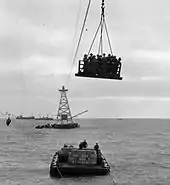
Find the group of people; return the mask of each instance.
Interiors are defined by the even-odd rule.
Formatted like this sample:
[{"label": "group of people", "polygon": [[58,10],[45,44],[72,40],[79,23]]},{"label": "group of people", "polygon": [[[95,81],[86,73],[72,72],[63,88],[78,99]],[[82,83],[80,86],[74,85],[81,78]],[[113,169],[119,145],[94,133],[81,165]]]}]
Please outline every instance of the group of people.
[{"label": "group of people", "polygon": [[80,142],[79,147],[79,149],[87,148],[88,146],[87,141],[85,140],[82,142]]},{"label": "group of people", "polygon": [[85,54],[83,60],[83,65],[82,63],[79,67],[79,72],[84,74],[86,76],[99,76],[103,77],[110,76],[119,76],[120,78],[121,64],[121,60],[120,56],[117,60],[116,56],[114,56],[110,54],[106,55],[104,52],[103,55],[96,55],[96,56],[91,53],[89,56]]},{"label": "group of people", "polygon": [[[79,148],[80,149],[87,148],[88,146],[87,141],[85,140],[81,142],[80,141]],[[98,154],[99,151],[99,146],[97,142],[94,147],[94,148]]]},{"label": "group of people", "polygon": [[[99,144],[97,142],[94,146],[94,150],[96,151],[97,157],[97,164],[100,164],[101,159],[100,154]],[[87,148],[88,146],[87,141],[85,140],[79,144],[79,149]]]}]

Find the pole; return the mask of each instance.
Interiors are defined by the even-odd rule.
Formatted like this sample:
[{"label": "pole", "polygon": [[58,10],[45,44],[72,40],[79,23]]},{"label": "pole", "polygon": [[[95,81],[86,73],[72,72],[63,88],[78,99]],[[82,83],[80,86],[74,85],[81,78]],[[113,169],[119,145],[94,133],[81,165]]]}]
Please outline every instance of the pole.
[{"label": "pole", "polygon": [[86,111],[81,112],[76,115],[72,116],[73,117],[71,118],[76,117],[86,112],[88,112],[88,110],[84,110]]}]

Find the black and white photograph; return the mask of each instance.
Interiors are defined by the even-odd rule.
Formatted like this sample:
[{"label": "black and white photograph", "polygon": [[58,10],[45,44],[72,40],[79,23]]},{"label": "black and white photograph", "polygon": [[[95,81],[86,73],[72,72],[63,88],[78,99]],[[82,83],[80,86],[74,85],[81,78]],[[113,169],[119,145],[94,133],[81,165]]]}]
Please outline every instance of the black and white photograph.
[{"label": "black and white photograph", "polygon": [[164,0],[0,0],[0,142],[0,185],[170,185],[170,0]]}]

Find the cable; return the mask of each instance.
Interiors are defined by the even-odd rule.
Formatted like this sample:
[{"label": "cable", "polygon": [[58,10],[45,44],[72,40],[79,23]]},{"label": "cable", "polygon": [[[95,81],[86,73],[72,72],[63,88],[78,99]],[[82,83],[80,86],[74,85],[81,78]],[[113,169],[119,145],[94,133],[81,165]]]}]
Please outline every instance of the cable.
[{"label": "cable", "polygon": [[57,166],[56,167],[58,172],[61,178],[63,178],[63,174],[62,176],[61,172]]},{"label": "cable", "polygon": [[73,43],[71,55],[73,53],[74,49],[73,45],[74,46],[75,39],[76,41],[77,31],[79,20],[81,9],[82,0],[80,0],[79,3],[79,7],[77,17],[75,28],[73,39]]},{"label": "cable", "polygon": [[67,80],[66,83],[66,85],[69,81],[72,70],[75,63],[76,58],[79,48],[80,43],[82,38],[83,33],[86,21],[90,6],[91,2],[91,0],[89,0],[88,6],[86,12],[85,17],[83,23],[83,24],[80,35],[77,46],[73,61],[69,75]]},{"label": "cable", "polygon": [[111,54],[113,55],[111,44],[109,37],[109,36],[106,24],[105,19],[104,20],[104,24],[106,32],[109,45]]},{"label": "cable", "polygon": [[102,36],[103,32],[103,27],[104,21],[103,23],[104,20],[102,16],[101,19],[101,32],[99,44],[98,53],[99,55],[101,50],[101,54],[103,54],[103,40],[102,42],[103,38],[103,34]]},{"label": "cable", "polygon": [[92,41],[92,43],[88,52],[88,56],[89,55],[95,40],[100,27],[102,22],[100,21],[99,25],[96,32]]}]

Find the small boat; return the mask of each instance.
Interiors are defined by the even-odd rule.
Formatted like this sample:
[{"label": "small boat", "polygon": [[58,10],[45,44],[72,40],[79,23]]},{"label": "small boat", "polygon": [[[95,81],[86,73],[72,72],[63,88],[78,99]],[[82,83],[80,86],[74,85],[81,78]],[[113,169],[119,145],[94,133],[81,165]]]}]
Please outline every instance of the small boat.
[{"label": "small boat", "polygon": [[9,116],[6,121],[6,125],[9,126],[11,122],[11,118]]},{"label": "small boat", "polygon": [[42,117],[36,117],[35,120],[53,120],[53,118],[52,117],[44,116]]},{"label": "small boat", "polygon": [[19,115],[21,116],[17,116],[16,119],[24,119],[31,120],[36,118],[33,116],[25,116]]},{"label": "small boat", "polygon": [[75,123],[71,123],[59,124],[55,124],[57,123],[53,124],[48,123],[44,125],[38,125],[34,128],[39,129],[47,128],[58,129],[67,129],[78,128],[81,126],[79,124],[74,122]]},{"label": "small boat", "polygon": [[54,124],[53,123],[52,128],[61,129],[68,129],[75,128],[79,128],[80,126],[78,123],[74,122],[73,123],[69,123],[59,124]]},{"label": "small boat", "polygon": [[105,175],[109,173],[110,171],[110,166],[99,149],[97,151],[93,148],[76,148],[71,145],[70,146],[66,145],[64,145],[61,149],[54,154],[50,167],[50,175],[53,177],[75,176],[88,176],[101,175]]}]

